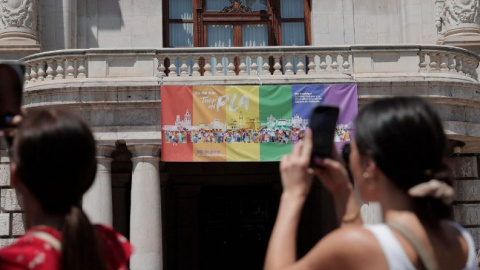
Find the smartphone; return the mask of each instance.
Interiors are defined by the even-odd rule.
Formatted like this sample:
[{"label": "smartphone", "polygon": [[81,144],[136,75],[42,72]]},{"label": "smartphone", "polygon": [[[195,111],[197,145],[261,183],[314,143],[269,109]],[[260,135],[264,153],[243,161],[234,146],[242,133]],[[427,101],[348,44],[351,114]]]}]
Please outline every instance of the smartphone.
[{"label": "smartphone", "polygon": [[332,152],[332,147],[334,139],[334,134],[337,124],[338,117],[339,113],[339,108],[335,106],[321,104],[314,107],[310,115],[309,126],[312,131],[313,141],[313,146],[311,160],[311,165],[312,167],[316,166],[314,161],[319,158],[323,158],[330,157]]},{"label": "smartphone", "polygon": [[25,66],[23,63],[15,61],[0,61],[0,130],[4,130],[13,128],[12,121],[14,116],[22,114],[21,113],[22,94],[25,70]]}]

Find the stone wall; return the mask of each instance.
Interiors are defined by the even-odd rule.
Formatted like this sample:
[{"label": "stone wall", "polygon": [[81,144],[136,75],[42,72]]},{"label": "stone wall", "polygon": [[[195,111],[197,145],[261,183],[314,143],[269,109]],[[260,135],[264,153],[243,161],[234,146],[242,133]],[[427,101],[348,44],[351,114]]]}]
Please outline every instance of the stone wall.
[{"label": "stone wall", "polygon": [[[433,44],[437,43],[436,10],[435,1],[404,0],[312,0],[311,22],[312,28],[312,45],[374,44]],[[106,48],[163,47],[163,21],[162,2],[154,0],[76,0],[76,16],[72,17],[74,28],[72,35],[76,38],[71,48]],[[51,0],[42,0],[41,5],[40,16],[41,34],[40,39],[44,51],[64,49],[64,17],[65,9],[61,1]]]},{"label": "stone wall", "polygon": [[15,191],[10,185],[10,170],[9,159],[4,142],[0,139],[0,248],[10,244],[18,237],[24,234],[25,230],[24,231],[23,215],[20,207],[18,203]]},{"label": "stone wall", "polygon": [[[76,25],[76,31],[71,32],[75,38],[71,48],[117,48],[148,47],[161,48],[163,43],[162,28],[162,5],[161,1],[151,0],[141,0],[137,1],[129,0],[77,0],[71,2],[76,2],[76,17],[72,15],[73,25]],[[40,19],[43,31],[41,33],[41,41],[44,51],[64,49],[64,22],[63,20],[64,8],[61,1],[55,0],[41,0],[41,14]],[[75,10],[70,11],[75,15]]]},{"label": "stone wall", "polygon": [[435,25],[435,11],[436,9],[434,1],[418,0],[342,0],[338,1],[326,0],[312,0],[312,25],[313,45],[373,44],[410,44],[414,43],[427,44],[435,44],[437,40],[437,29]]},{"label": "stone wall", "polygon": [[479,165],[480,157],[476,155],[461,155],[453,157],[451,159],[454,176],[457,180],[455,183],[456,197],[454,208],[454,219],[466,228],[472,234],[478,251],[480,247],[480,179],[479,175],[480,169]]}]

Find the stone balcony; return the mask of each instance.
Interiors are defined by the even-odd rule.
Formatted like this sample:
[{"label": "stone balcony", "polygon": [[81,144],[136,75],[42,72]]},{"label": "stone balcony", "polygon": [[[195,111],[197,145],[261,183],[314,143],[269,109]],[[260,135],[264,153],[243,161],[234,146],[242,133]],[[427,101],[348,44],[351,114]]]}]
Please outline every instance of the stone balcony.
[{"label": "stone balcony", "polygon": [[92,125],[98,140],[108,144],[117,140],[149,142],[160,140],[160,100],[159,89],[161,84],[191,85],[236,84],[301,84],[324,83],[358,83],[360,105],[373,98],[394,95],[418,95],[426,97],[437,107],[445,123],[445,127],[451,138],[465,142],[462,152],[480,152],[480,86],[478,79],[479,55],[456,47],[428,45],[355,45],[351,46],[319,47],[313,46],[293,47],[211,48],[120,49],[96,49],[51,51],[32,55],[21,59],[27,63],[24,105],[29,108],[48,106],[64,106],[78,111]]}]

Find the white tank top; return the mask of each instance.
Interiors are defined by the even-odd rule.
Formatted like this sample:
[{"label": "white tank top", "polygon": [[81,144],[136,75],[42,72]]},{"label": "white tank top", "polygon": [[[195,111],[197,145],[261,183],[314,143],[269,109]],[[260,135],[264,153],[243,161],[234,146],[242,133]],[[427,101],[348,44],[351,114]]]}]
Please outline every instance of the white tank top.
[{"label": "white tank top", "polygon": [[[377,240],[383,252],[389,266],[389,270],[416,270],[416,269],[411,262],[406,253],[403,249],[400,243],[391,230],[386,224],[377,224],[373,225],[363,225],[367,230],[371,231]],[[454,222],[449,223],[458,230],[466,240],[468,245],[468,257],[466,265],[462,270],[477,270],[476,263],[475,245],[473,240],[468,231],[458,224]]]}]

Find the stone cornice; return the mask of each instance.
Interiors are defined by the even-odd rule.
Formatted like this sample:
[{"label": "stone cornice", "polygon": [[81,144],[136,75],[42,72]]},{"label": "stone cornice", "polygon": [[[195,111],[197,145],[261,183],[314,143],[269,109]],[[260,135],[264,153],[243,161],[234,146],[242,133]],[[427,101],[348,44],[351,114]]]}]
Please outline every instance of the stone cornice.
[{"label": "stone cornice", "polygon": [[135,145],[129,145],[128,148],[129,150],[132,154],[132,159],[139,158],[159,158],[160,154],[160,145],[150,144],[137,144]]},{"label": "stone cornice", "polygon": [[110,159],[113,151],[116,149],[114,146],[110,145],[97,145],[96,148],[96,156],[98,160],[100,158],[105,159]]}]

